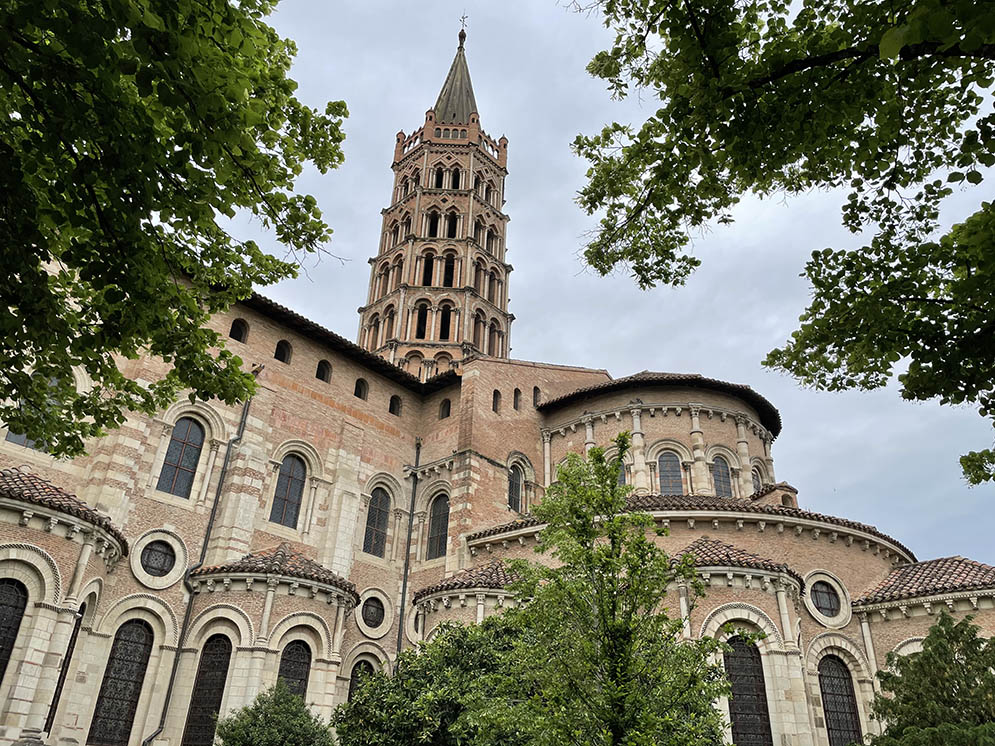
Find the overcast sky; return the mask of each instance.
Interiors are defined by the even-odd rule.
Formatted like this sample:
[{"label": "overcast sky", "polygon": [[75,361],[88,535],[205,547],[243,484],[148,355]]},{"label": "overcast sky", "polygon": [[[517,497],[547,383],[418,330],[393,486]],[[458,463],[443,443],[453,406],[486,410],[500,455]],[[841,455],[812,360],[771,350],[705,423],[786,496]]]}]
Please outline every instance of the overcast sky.
[{"label": "overcast sky", "polygon": [[[615,378],[645,369],[698,373],[752,386],[778,406],[785,426],[773,449],[777,477],[797,487],[801,507],[873,524],[909,546],[922,559],[959,554],[995,565],[992,537],[995,486],[968,488],[959,473],[958,455],[991,445],[993,428],[972,410],[903,402],[894,388],[875,392],[825,393],[802,389],[791,378],[765,370],[759,363],[767,351],[786,340],[805,306],[809,288],[799,274],[812,249],[858,245],[840,226],[841,194],[821,192],[788,201],[744,199],[732,227],[718,227],[696,242],[695,251],[704,264],[684,288],[640,291],[627,276],[602,278],[584,268],[577,253],[594,222],[573,201],[584,182],[585,165],[568,147],[577,133],[592,133],[610,120],[637,121],[644,115],[639,101],[611,102],[602,84],[585,73],[587,61],[611,40],[598,18],[574,13],[555,0],[392,3],[371,0],[332,3],[285,0],[271,22],[300,49],[293,71],[302,100],[321,109],[328,100],[345,99],[349,109],[344,166],[323,176],[307,171],[299,189],[315,195],[335,234],[328,248],[346,262],[324,258],[298,279],[264,289],[263,293],[349,338],[356,339],[357,309],[366,299],[370,258],[378,245],[381,209],[388,204],[395,133],[417,128],[436,98],[456,49],[460,15],[468,14],[467,56],[483,128],[492,136],[510,140],[507,189],[508,259],[516,268],[510,279],[513,358],[607,368]],[[982,196],[977,190],[952,197],[943,219],[956,223],[974,210]],[[276,250],[272,236],[259,236],[262,243]]]}]

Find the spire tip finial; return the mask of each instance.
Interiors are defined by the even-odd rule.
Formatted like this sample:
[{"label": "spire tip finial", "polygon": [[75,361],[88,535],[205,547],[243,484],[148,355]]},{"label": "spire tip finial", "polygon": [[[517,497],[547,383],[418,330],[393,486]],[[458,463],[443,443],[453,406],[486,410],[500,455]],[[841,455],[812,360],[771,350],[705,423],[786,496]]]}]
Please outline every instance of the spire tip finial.
[{"label": "spire tip finial", "polygon": [[463,29],[461,29],[458,36],[459,42],[459,49],[463,49],[466,38],[466,31]]}]

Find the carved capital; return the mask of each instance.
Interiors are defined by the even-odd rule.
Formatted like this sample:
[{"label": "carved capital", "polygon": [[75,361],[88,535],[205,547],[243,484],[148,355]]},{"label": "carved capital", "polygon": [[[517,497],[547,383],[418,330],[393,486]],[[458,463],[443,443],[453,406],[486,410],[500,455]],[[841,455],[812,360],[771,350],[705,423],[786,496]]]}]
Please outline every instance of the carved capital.
[{"label": "carved capital", "polygon": [[542,442],[545,444],[549,444],[551,442],[551,438],[552,434],[550,430],[546,429],[541,431]]}]

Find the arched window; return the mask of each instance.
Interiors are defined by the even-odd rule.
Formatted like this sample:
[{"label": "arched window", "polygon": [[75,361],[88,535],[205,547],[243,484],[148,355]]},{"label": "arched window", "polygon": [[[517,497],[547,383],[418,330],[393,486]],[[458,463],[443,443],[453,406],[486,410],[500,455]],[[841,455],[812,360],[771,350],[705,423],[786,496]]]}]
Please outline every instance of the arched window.
[{"label": "arched window", "polygon": [[493,255],[495,251],[496,242],[496,238],[495,233],[492,228],[487,230],[485,248],[488,253]]},{"label": "arched window", "polygon": [[361,399],[366,400],[368,396],[368,384],[364,378],[357,378],[354,389],[354,396]]},{"label": "arched window", "polygon": [[443,275],[443,286],[448,287],[453,287],[455,279],[455,264],[456,260],[454,255],[450,254],[445,257]]},{"label": "arched window", "polygon": [[434,136],[437,137],[441,137],[441,128],[436,127],[434,131]]},{"label": "arched window", "polygon": [[533,388],[533,406],[538,407],[540,403],[541,397],[541,389],[537,386]]},{"label": "arched window", "polygon": [[248,334],[248,325],[246,321],[240,318],[236,318],[232,322],[229,333],[230,338],[242,343],[246,342]]},{"label": "arched window", "polygon": [[2,683],[5,671],[9,663],[26,606],[28,597],[27,588],[19,581],[12,578],[0,578],[0,683]]},{"label": "arched window", "polygon": [[752,485],[755,493],[760,492],[763,487],[763,481],[762,476],[758,468],[754,467],[751,472],[752,480]]},{"label": "arched window", "polygon": [[270,521],[292,528],[296,528],[299,513],[302,501],[306,475],[306,467],[303,459],[293,454],[288,454],[283,460],[280,468],[270,517]]},{"label": "arched window", "polygon": [[496,413],[500,413],[501,399],[501,395],[500,391],[495,389],[492,395],[492,410]]},{"label": "arched window", "polygon": [[488,344],[488,354],[492,356],[496,356],[500,354],[500,332],[496,321],[492,321],[489,329]]},{"label": "arched window", "polygon": [[364,538],[363,551],[381,558],[385,556],[386,541],[390,507],[390,496],[384,488],[376,487],[372,492],[368,510]]},{"label": "arched window", "polygon": [[439,189],[443,188],[444,184],[444,169],[440,167],[435,170],[435,182],[434,186]]},{"label": "arched window", "polygon": [[509,470],[508,505],[511,510],[517,512],[521,512],[524,478],[524,474],[520,466],[514,464]]},{"label": "arched window", "polygon": [[350,677],[348,699],[351,700],[360,682],[367,677],[372,676],[375,672],[373,665],[368,661],[364,660],[360,660],[353,666]]},{"label": "arched window", "polygon": [[730,469],[728,463],[724,457],[720,456],[715,456],[712,467],[712,477],[716,496],[721,497],[732,497],[733,495]]},{"label": "arched window", "polygon": [[311,659],[311,650],[307,643],[302,640],[293,640],[287,644],[282,653],[278,673],[278,678],[283,679],[289,690],[300,697],[305,699],[310,671]]},{"label": "arched window", "polygon": [[443,419],[448,418],[451,414],[451,403],[450,399],[446,398],[440,402],[439,415],[439,419]]},{"label": "arched window", "polygon": [[424,303],[417,305],[416,312],[416,326],[415,337],[418,339],[425,339],[427,332],[428,305]]},{"label": "arched window", "polygon": [[430,253],[423,256],[422,273],[422,285],[427,286],[432,286],[434,283],[434,256]]},{"label": "arched window", "polygon": [[380,320],[378,315],[374,315],[371,320],[369,327],[367,341],[367,347],[371,350],[375,350],[379,345]]},{"label": "arched window", "polygon": [[401,396],[394,395],[390,397],[388,410],[390,415],[401,416],[402,403]]},{"label": "arched window", "polygon": [[516,411],[520,409],[521,399],[521,391],[519,388],[515,388],[513,394],[513,407]]},{"label": "arched window", "polygon": [[623,460],[619,460],[617,476],[617,484],[620,486],[624,486],[626,483],[626,466]]},{"label": "arched window", "polygon": [[663,451],[658,458],[658,466],[660,485],[660,494],[665,495],[684,495],[681,464],[678,455],[672,451]]},{"label": "arched window", "polygon": [[213,746],[217,716],[220,710],[225,687],[232,649],[231,643],[228,637],[222,634],[214,634],[205,642],[201,655],[194,683],[184,731],[181,746]]},{"label": "arched window", "polygon": [[451,183],[451,189],[460,189],[461,177],[461,172],[459,168],[454,168],[452,172]]},{"label": "arched window", "polygon": [[449,305],[441,306],[439,318],[439,334],[438,336],[440,340],[449,340],[451,332],[452,309]]},{"label": "arched window", "polygon": [[729,700],[729,713],[732,729],[733,743],[761,746],[773,746],[773,741],[761,657],[756,645],[737,636],[728,640],[731,650],[724,652],[724,666],[731,685],[731,692]]},{"label": "arched window", "polygon": [[332,369],[330,362],[326,360],[320,360],[317,365],[315,376],[316,378],[325,382],[329,382],[331,377]]},{"label": "arched window", "polygon": [[169,443],[156,489],[171,494],[184,498],[189,498],[196,470],[200,457],[205,435],[203,427],[192,418],[184,417],[178,420],[172,430]]},{"label": "arched window", "polygon": [[121,625],[116,634],[110,651],[93,714],[86,743],[96,746],[127,746],[130,736],[154,638],[151,626],[145,620],[133,619]]},{"label": "arched window", "polygon": [[394,224],[391,230],[390,237],[390,246],[395,246],[398,244],[400,237],[400,229],[398,225]]},{"label": "arched window", "polygon": [[386,309],[384,316],[384,332],[385,340],[390,340],[393,336],[394,330],[395,313],[393,307]]},{"label": "arched window", "polygon": [[416,187],[420,185],[420,169],[415,169],[412,173],[411,180],[412,178],[412,187]]},{"label": "arched window", "polygon": [[493,303],[495,300],[495,296],[497,288],[497,280],[495,271],[490,271],[488,278],[487,300]]},{"label": "arched window", "polygon": [[434,212],[429,213],[428,236],[431,237],[438,237],[439,233],[439,227],[440,217],[439,212]]},{"label": "arched window", "polygon": [[836,655],[827,655],[819,662],[818,673],[825,720],[830,746],[847,746],[853,743],[862,743],[862,733],[851,674],[845,663]]},{"label": "arched window", "polygon": [[479,263],[475,263],[474,268],[474,288],[479,294],[483,294],[484,274],[483,266]]},{"label": "arched window", "polygon": [[482,314],[479,311],[474,317],[473,344],[482,351],[484,346],[484,338],[486,334],[486,323]]},{"label": "arched window", "polygon": [[456,213],[451,213],[446,216],[446,236],[449,238],[457,238],[457,233],[458,217]]},{"label": "arched window", "polygon": [[449,498],[444,494],[439,494],[434,498],[430,510],[427,556],[427,560],[445,556],[447,547],[449,512]]},{"label": "arched window", "polygon": [[289,364],[291,360],[292,351],[290,343],[286,340],[280,340],[275,347],[274,358],[279,361],[284,363]]}]

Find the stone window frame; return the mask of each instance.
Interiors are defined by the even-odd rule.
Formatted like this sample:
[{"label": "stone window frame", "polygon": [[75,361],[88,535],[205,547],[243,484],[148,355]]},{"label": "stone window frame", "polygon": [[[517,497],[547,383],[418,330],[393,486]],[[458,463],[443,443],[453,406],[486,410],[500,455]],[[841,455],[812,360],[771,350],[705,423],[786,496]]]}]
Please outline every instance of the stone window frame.
[{"label": "stone window frame", "polygon": [[[387,635],[391,630],[395,621],[394,607],[387,593],[378,587],[371,587],[366,589],[360,594],[359,602],[353,610],[353,615],[356,625],[366,638],[373,640],[380,639]],[[369,627],[362,618],[362,606],[368,598],[375,598],[381,601],[384,607],[384,619],[382,624],[376,628]]]},{"label": "stone window frame", "polygon": [[[519,514],[523,515],[529,512],[535,497],[536,474],[533,465],[526,455],[518,451],[512,451],[506,459],[506,465],[505,474],[510,477],[511,469],[518,466],[522,473],[522,488],[520,496],[520,507]],[[510,496],[506,488],[504,495],[504,503],[506,508],[511,511],[508,500]]]},{"label": "stone window frame", "polygon": [[706,449],[705,461],[708,479],[708,486],[712,495],[716,495],[713,473],[714,460],[716,456],[722,456],[729,466],[732,491],[731,499],[743,499],[740,478],[742,467],[738,454],[729,447],[719,444],[713,444]]},{"label": "stone window frame", "polygon": [[[270,468],[263,482],[262,489],[265,499],[258,525],[263,526],[267,532],[297,541],[309,535],[314,519],[314,514],[321,499],[317,494],[320,486],[324,483],[322,461],[316,448],[306,441],[298,439],[292,439],[283,442],[274,450],[268,461]],[[305,481],[296,527],[291,527],[271,521],[270,517],[279,479],[279,474],[284,458],[289,455],[294,455],[302,459],[306,468]]]},{"label": "stone window frame", "polygon": [[[866,736],[873,733],[870,704],[875,694],[873,682],[875,678],[870,674],[869,663],[861,646],[841,632],[835,631],[826,631],[814,637],[807,647],[805,658],[806,672],[814,683],[816,698],[814,705],[815,715],[823,715],[821,689],[818,678],[818,668],[823,658],[828,655],[833,655],[839,658],[846,664],[851,676],[862,733]],[[825,725],[818,729],[823,739],[828,739],[827,730]]]},{"label": "stone window frame", "polygon": [[[213,477],[219,451],[229,438],[228,427],[220,413],[208,404],[200,401],[190,402],[184,401],[175,404],[164,412],[161,418],[153,421],[161,428],[146,486],[148,496],[171,505],[192,509],[206,502],[210,484]],[[204,440],[196,467],[189,497],[185,498],[158,490],[157,486],[171,438],[173,429],[178,421],[185,417],[193,419],[204,429]]]},{"label": "stone window frame", "polygon": [[689,445],[679,440],[672,438],[662,438],[652,442],[646,449],[646,462],[651,483],[650,494],[658,494],[660,490],[658,463],[660,455],[665,451],[675,452],[680,462],[683,494],[690,494],[690,469],[693,462],[693,454]]},{"label": "stone window frame", "polygon": [[[188,566],[189,556],[185,543],[179,534],[165,527],[150,530],[140,536],[134,543],[129,554],[129,562],[132,573],[139,583],[152,590],[163,590],[172,586],[182,578]],[[165,576],[156,577],[146,572],[141,563],[141,555],[145,547],[154,541],[161,541],[169,545],[174,551],[176,558],[174,566]]]},{"label": "stone window frame", "polygon": [[[45,450],[23,444],[12,443],[6,439],[11,432],[6,423],[0,420],[0,451],[15,448],[17,461],[21,464],[29,464],[44,467],[51,467],[57,459]],[[92,380],[82,367],[72,366],[71,371],[76,389],[79,394],[87,394],[93,390]]]},{"label": "stone window frame", "polygon": [[[851,598],[842,581],[835,575],[824,569],[816,569],[811,571],[804,576],[804,590],[803,599],[806,609],[813,618],[824,627],[831,629],[843,629],[850,623],[852,617]],[[840,612],[834,617],[828,617],[817,609],[812,599],[812,595],[809,591],[813,584],[820,581],[825,582],[833,588],[840,597]]]}]

